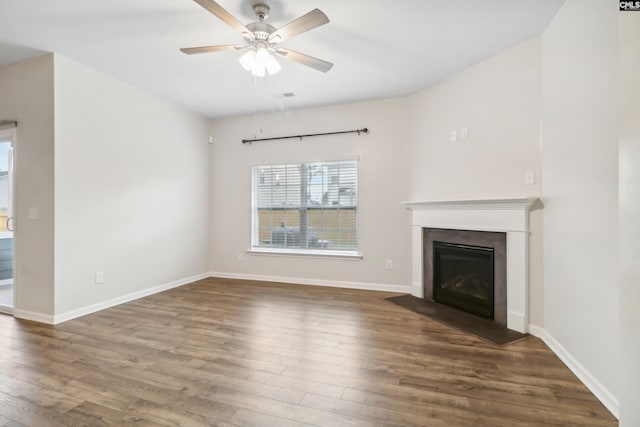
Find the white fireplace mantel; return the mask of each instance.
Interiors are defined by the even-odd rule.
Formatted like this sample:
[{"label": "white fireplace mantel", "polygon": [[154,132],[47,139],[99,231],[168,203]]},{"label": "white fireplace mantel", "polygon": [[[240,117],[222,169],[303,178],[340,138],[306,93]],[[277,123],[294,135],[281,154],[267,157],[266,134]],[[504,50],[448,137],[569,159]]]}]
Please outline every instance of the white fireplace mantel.
[{"label": "white fireplace mantel", "polygon": [[434,228],[481,231],[504,232],[507,236],[507,328],[524,333],[528,332],[529,314],[529,210],[538,198],[513,198],[509,199],[433,201],[421,201],[403,202],[412,212],[412,295],[423,298],[423,228]]}]

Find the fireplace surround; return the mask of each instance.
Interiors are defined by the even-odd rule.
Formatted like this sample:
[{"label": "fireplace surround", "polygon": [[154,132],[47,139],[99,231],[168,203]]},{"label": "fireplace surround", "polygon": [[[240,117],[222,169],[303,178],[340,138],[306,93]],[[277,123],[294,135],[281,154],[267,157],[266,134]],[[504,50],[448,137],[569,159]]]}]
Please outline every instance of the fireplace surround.
[{"label": "fireplace surround", "polygon": [[[507,289],[506,276],[506,233],[481,231],[433,228],[422,228],[423,262],[423,276],[422,281],[424,298],[431,299],[480,316],[494,320],[497,323],[507,327],[507,312],[506,293]],[[475,253],[480,258],[488,258],[487,250],[491,250],[491,291],[490,300],[486,302],[490,307],[491,313],[483,312],[481,299],[467,298],[461,295],[456,295],[463,301],[451,301],[455,294],[445,290],[443,298],[438,298],[437,289],[437,281],[439,277],[437,247],[441,247],[445,256],[457,247],[462,249],[467,247],[467,251],[461,251],[458,257],[463,256],[462,260],[458,259],[453,267],[462,268],[463,271],[450,271],[455,276],[448,279],[455,279],[456,274],[462,274],[467,277],[471,274],[487,275],[489,273],[466,271],[471,267],[464,259],[464,253],[471,255]],[[485,251],[483,257],[481,251]]]},{"label": "fireplace surround", "polygon": [[[504,304],[506,309],[498,307],[504,317],[504,324],[510,329],[524,333],[528,332],[529,314],[529,256],[528,252],[529,236],[529,209],[539,199],[533,198],[512,199],[437,201],[403,202],[412,212],[412,296],[432,298],[425,279],[427,271],[424,260],[430,257],[424,256],[429,246],[424,244],[426,229],[427,239],[430,232],[443,230],[465,232],[477,231],[499,233],[505,237],[505,290],[500,303],[495,298],[496,304]],[[495,322],[502,323],[497,317]]]}]

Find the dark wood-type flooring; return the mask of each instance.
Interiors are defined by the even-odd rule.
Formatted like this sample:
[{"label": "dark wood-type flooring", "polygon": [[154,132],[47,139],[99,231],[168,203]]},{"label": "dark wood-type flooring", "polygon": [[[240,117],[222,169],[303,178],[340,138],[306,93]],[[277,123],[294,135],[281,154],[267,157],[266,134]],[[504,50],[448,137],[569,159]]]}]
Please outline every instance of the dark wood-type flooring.
[{"label": "dark wood-type flooring", "polygon": [[499,347],[385,301],[389,293],[218,279],[207,279],[52,327],[0,315],[0,426],[232,426],[374,425],[405,426],[614,426],[618,423],[596,399],[540,340],[530,337]]}]

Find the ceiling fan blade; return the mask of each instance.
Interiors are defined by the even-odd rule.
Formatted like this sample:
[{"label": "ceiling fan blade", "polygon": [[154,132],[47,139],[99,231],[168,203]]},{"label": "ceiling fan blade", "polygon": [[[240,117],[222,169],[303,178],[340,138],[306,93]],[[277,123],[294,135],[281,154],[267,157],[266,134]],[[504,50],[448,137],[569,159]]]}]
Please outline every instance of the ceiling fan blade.
[{"label": "ceiling fan blade", "polygon": [[214,15],[233,28],[237,31],[241,33],[246,33],[251,34],[251,32],[239,21],[234,17],[225,9],[213,0],[193,0]]},{"label": "ceiling fan blade", "polygon": [[301,16],[268,36],[270,42],[279,42],[323,25],[329,22],[328,17],[323,12],[318,9],[314,9],[306,14]]},{"label": "ceiling fan blade", "polygon": [[277,53],[285,57],[301,64],[315,69],[322,72],[326,73],[333,67],[332,63],[292,50],[282,48],[278,48],[276,52]]},{"label": "ceiling fan blade", "polygon": [[189,55],[193,54],[197,54],[213,52],[228,50],[238,50],[246,46],[240,45],[242,46],[234,45],[216,45],[214,46],[207,46],[184,48],[179,49],[184,53]]}]

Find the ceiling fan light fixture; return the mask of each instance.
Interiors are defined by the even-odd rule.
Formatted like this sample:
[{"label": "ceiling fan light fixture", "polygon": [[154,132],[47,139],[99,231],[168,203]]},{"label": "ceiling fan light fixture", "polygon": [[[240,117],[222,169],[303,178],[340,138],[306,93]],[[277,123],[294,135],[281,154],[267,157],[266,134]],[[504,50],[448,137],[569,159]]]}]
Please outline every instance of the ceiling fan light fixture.
[{"label": "ceiling fan light fixture", "polygon": [[258,47],[256,51],[256,56],[255,54],[256,59],[256,63],[266,64],[267,61],[270,55],[268,51],[265,47]]},{"label": "ceiling fan light fixture", "polygon": [[263,64],[256,62],[256,63],[251,71],[252,74],[256,77],[264,77],[266,73],[266,66]]},{"label": "ceiling fan light fixture", "polygon": [[268,60],[271,55],[265,47],[258,47],[255,52],[255,61],[253,67],[251,71],[254,76],[261,77],[265,77],[265,72],[267,65]]},{"label": "ceiling fan light fixture", "polygon": [[247,71],[252,71],[256,62],[256,51],[252,49],[243,54],[239,59],[239,61],[242,67]]},{"label": "ceiling fan light fixture", "polygon": [[250,50],[244,54],[239,58],[239,62],[244,69],[251,72],[255,77],[264,77],[268,71],[269,75],[274,75],[279,72],[282,68],[278,61],[274,57],[265,47],[258,47],[260,48]]},{"label": "ceiling fan light fixture", "polygon": [[271,75],[272,76],[281,71],[282,67],[273,55],[269,54],[269,55],[266,62],[266,68],[270,76]]}]

